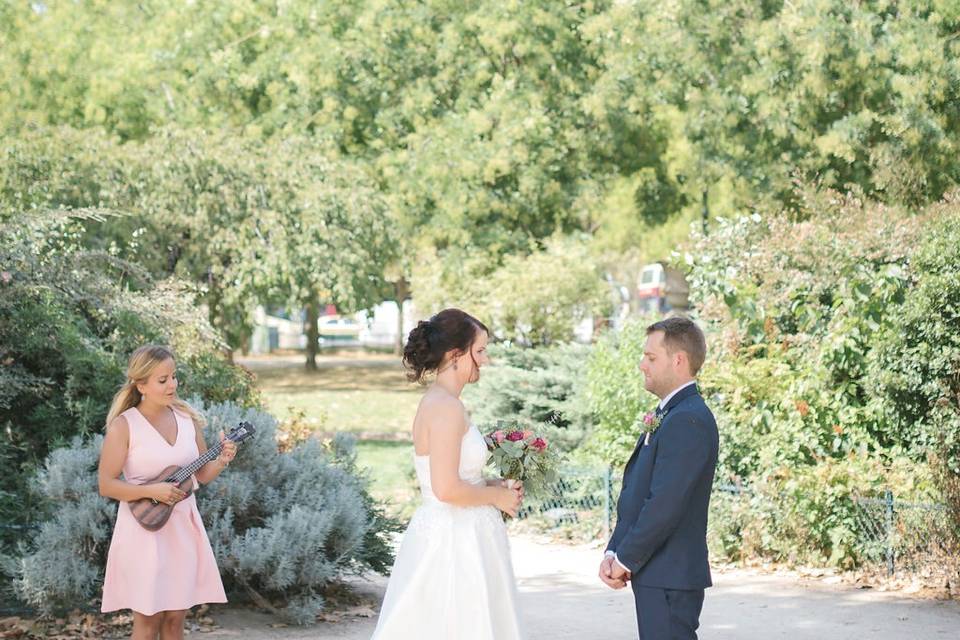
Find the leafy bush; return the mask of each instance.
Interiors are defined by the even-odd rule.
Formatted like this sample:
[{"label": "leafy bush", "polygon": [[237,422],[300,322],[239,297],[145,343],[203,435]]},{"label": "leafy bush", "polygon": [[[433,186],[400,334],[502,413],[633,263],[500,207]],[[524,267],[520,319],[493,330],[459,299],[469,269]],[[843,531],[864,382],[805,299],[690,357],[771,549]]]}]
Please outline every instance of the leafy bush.
[{"label": "leafy bush", "polygon": [[731,560],[762,558],[794,564],[831,565],[850,569],[862,563],[865,549],[877,543],[869,537],[874,531],[864,532],[861,520],[863,516],[853,498],[860,496],[873,497],[893,484],[903,499],[925,494],[930,488],[930,473],[918,472],[910,462],[904,459],[888,464],[880,463],[876,457],[855,455],[841,460],[825,459],[814,464],[782,468],[764,479],[759,479],[741,494],[715,493],[711,503],[709,540],[712,553]]},{"label": "leafy bush", "polygon": [[960,514],[960,503],[955,488],[960,481],[960,192],[934,210],[934,220],[924,241],[911,259],[910,272],[913,283],[889,325],[879,336],[869,362],[868,386],[880,419],[889,426],[891,442],[920,456],[931,455],[935,458],[941,487],[946,497],[952,498],[952,508]]},{"label": "leafy bush", "polygon": [[610,286],[602,279],[598,262],[590,254],[587,244],[579,239],[555,237],[548,241],[544,250],[532,246],[530,254],[507,255],[499,266],[495,257],[488,255],[476,255],[455,264],[456,269],[436,257],[424,256],[415,268],[412,288],[419,309],[437,311],[447,306],[457,306],[467,309],[487,324],[498,339],[512,341],[528,346],[542,346],[573,341],[576,326],[585,319],[607,316],[610,308]]},{"label": "leafy bush", "polygon": [[[345,573],[375,570],[384,574],[393,562],[387,535],[398,529],[368,494],[366,479],[357,472],[350,438],[338,438],[329,449],[313,438],[284,453],[277,450],[274,418],[260,411],[228,403],[206,406],[196,397],[192,402],[209,420],[204,435],[208,442],[243,419],[254,424],[258,435],[243,445],[235,462],[213,483],[198,492],[198,504],[230,599],[250,599],[299,624],[311,623],[323,606],[323,590]],[[86,440],[76,437],[69,447],[52,451],[34,485],[52,514],[18,562],[15,589],[24,602],[40,609],[75,605],[98,595],[117,506],[97,493],[95,467],[103,437]]]},{"label": "leafy bush", "polygon": [[717,480],[751,485],[755,497],[747,506],[720,501],[716,545],[728,552],[850,566],[858,561],[857,530],[851,520],[851,494],[866,487],[896,486],[898,499],[944,499],[927,479],[944,475],[924,466],[914,473],[925,481],[908,486],[893,470],[924,461],[939,452],[944,460],[955,460],[951,422],[957,405],[958,324],[954,307],[959,308],[957,206],[952,199],[919,214],[863,203],[851,196],[814,192],[802,194],[806,208],[798,219],[756,215],[722,223],[710,236],[697,236],[697,247],[688,258],[693,299],[708,328],[709,351],[701,382],[721,429],[721,452]]},{"label": "leafy bush", "polygon": [[27,604],[44,611],[77,605],[95,596],[102,583],[106,556],[116,515],[116,505],[98,493],[96,469],[103,436],[97,435],[87,441],[76,435],[68,446],[51,451],[44,464],[29,487],[33,497],[55,512],[54,517],[41,523],[39,531],[27,545],[22,543],[17,560],[7,562],[7,569],[14,577],[13,585],[16,595]]},{"label": "leafy bush", "polygon": [[518,419],[529,423],[535,429],[546,434],[564,450],[572,450],[579,445],[590,428],[591,420],[584,393],[584,363],[591,351],[590,346],[577,344],[562,344],[548,347],[529,348],[513,345],[491,345],[489,351],[494,366],[485,368],[479,382],[467,388],[464,396],[476,423],[492,429],[497,420]]},{"label": "leafy bush", "polygon": [[0,456],[18,471],[0,479],[0,492],[6,492],[6,499],[0,499],[0,510],[5,520],[28,521],[31,507],[24,484],[32,466],[45,458],[49,451],[70,441],[76,435],[100,432],[112,397],[122,381],[129,353],[146,342],[169,343],[177,353],[185,392],[216,401],[232,400],[249,407],[259,403],[251,375],[225,359],[222,342],[194,304],[194,292],[175,281],[153,282],[134,266],[106,255],[82,250],[74,242],[78,228],[75,215],[49,215],[42,218],[23,216],[16,223],[0,227],[0,427]]},{"label": "leafy bush", "polygon": [[596,425],[589,442],[585,448],[589,455],[617,468],[624,464],[636,445],[639,432],[634,426],[636,419],[657,405],[657,398],[644,388],[643,376],[639,369],[646,337],[646,328],[650,322],[637,320],[626,324],[619,332],[607,332],[595,345],[586,366],[586,391],[589,409]]}]

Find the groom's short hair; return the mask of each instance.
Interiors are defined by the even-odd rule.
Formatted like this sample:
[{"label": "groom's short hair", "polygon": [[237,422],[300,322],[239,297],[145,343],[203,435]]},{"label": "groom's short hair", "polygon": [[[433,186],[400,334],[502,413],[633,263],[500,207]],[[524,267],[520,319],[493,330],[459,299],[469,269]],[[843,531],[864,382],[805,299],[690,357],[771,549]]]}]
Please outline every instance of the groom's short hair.
[{"label": "groom's short hair", "polygon": [[705,361],[706,353],[706,340],[703,332],[693,321],[688,318],[677,316],[664,319],[653,324],[647,328],[647,335],[660,331],[664,333],[664,345],[667,351],[672,354],[679,350],[687,354],[692,376],[696,376]]}]

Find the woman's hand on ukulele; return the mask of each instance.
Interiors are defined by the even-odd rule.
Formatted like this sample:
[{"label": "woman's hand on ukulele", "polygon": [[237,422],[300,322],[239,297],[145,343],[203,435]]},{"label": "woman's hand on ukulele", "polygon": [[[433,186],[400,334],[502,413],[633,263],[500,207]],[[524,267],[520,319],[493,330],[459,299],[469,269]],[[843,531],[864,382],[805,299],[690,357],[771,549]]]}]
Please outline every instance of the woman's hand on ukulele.
[{"label": "woman's hand on ukulele", "polygon": [[226,439],[224,432],[220,431],[220,442],[222,443],[223,447],[218,457],[218,459],[224,468],[235,458],[237,451],[237,447],[236,443],[230,440]]},{"label": "woman's hand on ukulele", "polygon": [[158,502],[162,502],[171,506],[184,499],[187,495],[185,492],[178,488],[176,484],[165,482],[150,484],[147,488],[149,492],[148,497]]}]

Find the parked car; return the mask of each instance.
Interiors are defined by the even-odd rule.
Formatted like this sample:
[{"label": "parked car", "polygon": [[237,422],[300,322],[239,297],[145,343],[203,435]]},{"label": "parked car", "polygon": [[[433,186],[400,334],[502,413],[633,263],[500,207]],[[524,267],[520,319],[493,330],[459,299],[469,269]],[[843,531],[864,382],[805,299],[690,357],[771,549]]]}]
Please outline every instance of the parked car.
[{"label": "parked car", "polygon": [[689,288],[682,272],[661,262],[648,264],[644,266],[638,278],[637,288],[638,310],[642,313],[664,314],[674,309],[687,309]]},{"label": "parked car", "polygon": [[362,327],[354,318],[342,316],[321,316],[318,321],[318,325],[319,337],[323,340],[333,340],[338,341],[358,339]]}]

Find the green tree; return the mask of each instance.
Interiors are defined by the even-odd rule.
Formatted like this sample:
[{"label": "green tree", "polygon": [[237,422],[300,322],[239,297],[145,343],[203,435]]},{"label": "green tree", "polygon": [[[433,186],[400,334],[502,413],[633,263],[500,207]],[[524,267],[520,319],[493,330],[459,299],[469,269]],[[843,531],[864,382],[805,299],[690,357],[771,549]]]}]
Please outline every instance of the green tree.
[{"label": "green tree", "polygon": [[728,210],[753,201],[798,210],[792,185],[796,178],[840,190],[856,184],[870,197],[889,202],[922,203],[938,199],[960,176],[956,150],[959,113],[956,108],[960,58],[955,34],[960,22],[960,10],[949,3],[910,2],[893,4],[884,0],[852,4],[835,0],[806,0],[799,2],[731,2],[684,0],[674,3],[618,3],[588,25],[604,68],[594,100],[600,113],[618,113],[632,130],[644,131],[651,120],[672,122],[680,135],[670,141],[666,154],[672,175],[685,175],[691,204],[705,192],[716,198],[716,185],[728,180],[737,186],[737,197],[723,205]]},{"label": "green tree", "polygon": [[[243,346],[251,333],[251,309],[259,302],[289,303],[312,310],[314,328],[320,302],[334,303],[351,310],[378,302],[385,264],[393,254],[394,229],[381,195],[359,165],[343,160],[329,160],[330,154],[307,138],[262,143],[234,136],[229,131],[213,134],[167,127],[146,140],[122,143],[93,131],[78,131],[68,128],[38,130],[17,140],[7,151],[7,161],[0,169],[0,214],[26,208],[99,206],[132,213],[102,222],[88,221],[82,231],[83,246],[141,265],[159,279],[173,275],[196,284],[210,320],[232,347]],[[317,340],[314,334],[308,362],[312,362]]]},{"label": "green tree", "polygon": [[273,151],[281,157],[298,159],[295,167],[277,166],[275,177],[290,194],[290,200],[273,213],[279,232],[266,248],[267,262],[259,266],[249,265],[252,270],[266,270],[270,296],[307,310],[307,369],[315,370],[321,302],[332,302],[345,311],[371,307],[381,300],[388,266],[394,258],[396,230],[383,198],[362,167],[342,160],[332,162],[308,140],[291,140],[277,146]]}]

